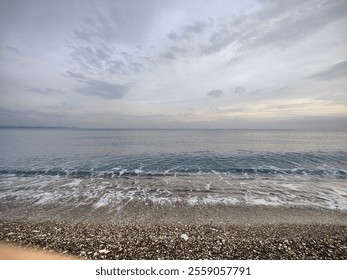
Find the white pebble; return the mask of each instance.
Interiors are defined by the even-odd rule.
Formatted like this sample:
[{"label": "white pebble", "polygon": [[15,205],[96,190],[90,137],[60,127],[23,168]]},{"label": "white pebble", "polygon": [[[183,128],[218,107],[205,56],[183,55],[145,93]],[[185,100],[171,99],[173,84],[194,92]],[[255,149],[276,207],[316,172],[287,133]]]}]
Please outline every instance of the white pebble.
[{"label": "white pebble", "polygon": [[180,237],[186,241],[189,239],[188,235],[186,234],[182,234]]},{"label": "white pebble", "polygon": [[99,253],[104,254],[106,254],[110,252],[110,251],[106,249],[101,249],[103,250],[99,250]]}]

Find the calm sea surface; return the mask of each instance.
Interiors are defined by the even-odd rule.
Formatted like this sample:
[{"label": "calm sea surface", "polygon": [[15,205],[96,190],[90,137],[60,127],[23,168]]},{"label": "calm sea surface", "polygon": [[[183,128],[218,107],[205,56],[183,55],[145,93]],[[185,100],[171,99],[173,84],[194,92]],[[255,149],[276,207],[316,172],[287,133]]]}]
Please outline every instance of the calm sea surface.
[{"label": "calm sea surface", "polygon": [[139,200],[161,204],[166,203],[185,202],[191,205],[200,204],[250,204],[282,206],[305,206],[347,210],[347,132],[316,132],[261,130],[90,130],[56,129],[0,129],[0,203],[10,203],[52,204],[91,205],[95,208],[106,206],[120,206],[132,200]]}]

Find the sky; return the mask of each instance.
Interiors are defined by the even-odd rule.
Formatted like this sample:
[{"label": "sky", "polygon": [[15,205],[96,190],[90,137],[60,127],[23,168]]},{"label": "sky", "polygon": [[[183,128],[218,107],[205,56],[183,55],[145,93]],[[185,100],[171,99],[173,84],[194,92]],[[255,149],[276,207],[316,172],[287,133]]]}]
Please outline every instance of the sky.
[{"label": "sky", "polygon": [[19,0],[0,0],[0,125],[31,126],[63,126],[87,128],[164,128],[183,129],[198,128],[243,129],[347,129],[347,0],[303,0],[285,1],[263,0],[210,0],[174,1],[152,0],[79,1]]}]

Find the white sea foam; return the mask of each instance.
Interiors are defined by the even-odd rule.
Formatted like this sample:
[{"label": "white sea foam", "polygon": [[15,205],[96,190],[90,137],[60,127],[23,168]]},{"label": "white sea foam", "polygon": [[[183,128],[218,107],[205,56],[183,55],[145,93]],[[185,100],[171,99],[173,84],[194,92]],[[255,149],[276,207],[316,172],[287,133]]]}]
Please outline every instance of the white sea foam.
[{"label": "white sea foam", "polygon": [[150,179],[139,176],[110,178],[71,178],[55,176],[22,177],[0,176],[0,203],[6,203],[10,202],[28,205],[64,205],[72,207],[83,204],[92,206],[96,209],[102,207],[121,207],[130,201],[136,200],[146,202],[151,201],[155,204],[171,204],[177,202],[183,202],[189,205],[210,204],[210,205],[219,204],[231,205],[240,203],[278,206],[283,205],[323,207],[321,208],[347,210],[347,192],[345,180],[319,179],[309,180],[294,176],[289,180],[274,179],[254,178],[250,180],[224,175],[224,180],[220,180],[212,174],[208,175],[182,176]]},{"label": "white sea foam", "polygon": [[127,173],[127,169],[123,169],[119,171],[119,177],[121,177],[126,171]]},{"label": "white sea foam", "polygon": [[292,190],[297,190],[301,187],[299,185],[284,183],[286,184],[282,184],[280,185],[286,188],[288,188]]},{"label": "white sea foam", "polygon": [[140,169],[135,169],[134,172],[135,173],[138,175],[142,174],[143,172],[144,174],[144,171]]},{"label": "white sea foam", "polygon": [[84,180],[80,179],[72,179],[71,181],[65,184],[61,185],[61,187],[67,186],[69,187],[73,187],[81,185],[79,184]]},{"label": "white sea foam", "polygon": [[99,208],[103,206],[109,205],[114,198],[114,195],[112,195],[108,193],[109,194],[106,194],[101,197],[100,198],[94,205],[94,208]]}]

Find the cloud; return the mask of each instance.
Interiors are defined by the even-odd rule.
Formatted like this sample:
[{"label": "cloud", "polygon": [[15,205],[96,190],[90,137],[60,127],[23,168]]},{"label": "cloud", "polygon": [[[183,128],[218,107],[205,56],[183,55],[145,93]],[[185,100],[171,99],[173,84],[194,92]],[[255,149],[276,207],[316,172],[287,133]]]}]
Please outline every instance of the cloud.
[{"label": "cloud", "polygon": [[32,88],[28,88],[27,91],[30,92],[42,94],[46,95],[59,94],[65,93],[63,91],[49,88],[45,88],[31,87]]},{"label": "cloud", "polygon": [[316,98],[319,100],[327,100],[331,103],[329,104],[347,104],[347,95],[342,93],[340,94],[338,93],[336,94],[329,92],[329,94],[325,94],[319,97]]},{"label": "cloud", "polygon": [[168,50],[160,55],[160,58],[163,58],[165,60],[171,60],[176,59],[183,56],[188,52],[187,48],[174,46],[171,46]]},{"label": "cloud", "polygon": [[124,74],[125,72],[125,63],[121,60],[116,59],[108,62],[108,67],[106,68],[110,73],[115,74]]},{"label": "cloud", "polygon": [[72,46],[72,51],[70,54],[71,58],[75,61],[81,70],[86,71],[90,73],[104,73],[109,71],[113,73],[120,73],[124,71],[124,62],[120,60],[116,59],[117,60],[112,60],[112,54],[113,50],[109,48],[103,48],[95,47],[91,45],[82,45],[80,46]]},{"label": "cloud", "polygon": [[284,1],[287,3],[280,3],[283,1],[261,0],[262,8],[253,15],[238,15],[225,24],[221,24],[211,35],[208,42],[201,45],[201,53],[208,55],[218,52],[226,48],[231,47],[237,50],[248,51],[255,48],[266,45],[278,46],[285,48],[290,44],[307,36],[311,35],[322,27],[339,19],[346,16],[347,5],[347,1],[323,1],[325,0],[313,1],[309,0],[305,1]]},{"label": "cloud", "polygon": [[234,91],[234,93],[239,94],[243,94],[247,91],[242,87],[236,87]]},{"label": "cloud", "polygon": [[[57,112],[44,112],[35,110],[25,109],[22,110],[0,107],[0,125],[23,125],[27,126],[36,125],[61,125],[64,120],[68,121],[69,117],[66,114]],[[67,124],[70,122],[65,122]]]},{"label": "cloud", "polygon": [[22,56],[21,52],[16,48],[10,46],[6,46],[6,45],[2,47],[5,49],[5,50],[15,54],[19,56]]},{"label": "cloud", "polygon": [[[274,24],[274,26],[267,29],[266,28],[264,36],[261,36],[256,43],[261,45],[275,42],[284,46],[289,43],[310,35],[318,30],[323,26],[335,21],[342,17],[346,16],[347,5],[345,1],[323,1],[299,1],[292,6],[290,5],[284,5],[282,9],[275,9],[278,14],[276,18],[279,20],[278,24]],[[270,2],[276,7],[279,3]]]},{"label": "cloud", "polygon": [[[344,115],[345,94],[346,58],[344,50],[346,43],[347,2],[342,0],[301,0],[285,1],[263,0],[237,1],[219,0],[214,2],[204,1],[163,1],[157,0],[131,1],[61,1],[57,2],[8,0],[0,2],[0,47],[3,52],[0,56],[0,79],[1,95],[0,102],[4,107],[26,109],[30,111],[63,112],[71,121],[98,126],[127,126],[128,113],[135,117],[130,121],[137,126],[136,118],[141,120],[146,128],[145,116],[170,114],[170,119],[157,118],[162,127],[169,126],[171,121],[185,120],[188,126],[197,120],[203,128],[205,122],[236,116],[250,116],[261,119],[282,117],[282,113],[291,110],[304,115]],[[115,111],[125,114],[119,123],[105,123],[106,116],[112,115]],[[307,105],[300,105],[301,100],[315,100],[319,97],[326,100]],[[195,108],[194,116],[181,110],[186,107]],[[226,106],[219,111],[212,108],[218,106]],[[228,127],[229,123],[220,123],[220,127]],[[251,111],[244,112],[242,108],[247,108]],[[318,79],[326,82],[317,83]],[[266,105],[273,106],[263,109]]]},{"label": "cloud", "polygon": [[240,113],[249,112],[249,109],[247,108],[228,108],[220,107],[215,109],[217,110],[215,111],[226,113]]},{"label": "cloud", "polygon": [[83,86],[76,88],[76,92],[86,95],[94,96],[105,99],[119,99],[123,98],[125,94],[129,91],[129,87],[125,86],[126,85],[114,84],[110,83],[101,81],[93,80],[80,80],[80,81],[83,85]]},{"label": "cloud", "polygon": [[173,52],[167,51],[163,53],[160,56],[160,58],[168,60],[172,60],[177,58],[177,54],[176,54]]},{"label": "cloud", "polygon": [[[73,62],[70,70],[74,72],[79,72],[86,73],[90,76],[121,76],[127,79],[137,75],[138,73],[147,71],[157,62],[156,59],[149,59],[149,57],[158,58],[163,51],[156,54],[148,53],[150,43],[143,45],[152,34],[153,24],[160,14],[165,12],[171,5],[162,1],[152,0],[143,2],[139,1],[105,1],[96,4],[92,1],[87,1],[86,5],[79,5],[81,9],[77,14],[76,21],[73,26],[72,31],[68,39],[70,51],[70,56]],[[164,37],[166,33],[163,32]]]},{"label": "cloud", "polygon": [[[241,21],[238,17],[230,22],[228,26],[222,25],[218,30],[213,32],[210,36],[208,42],[202,45],[200,51],[203,54],[207,55],[212,54],[218,52],[223,49],[234,43],[240,44],[242,39],[242,35],[239,31],[246,29],[241,25]],[[245,30],[244,35],[247,31]],[[235,28],[236,30],[232,29]]]},{"label": "cloud", "polygon": [[347,60],[343,61],[334,65],[328,69],[315,74],[308,77],[309,78],[311,78],[319,80],[331,80],[341,78],[346,78],[347,76]]},{"label": "cloud", "polygon": [[66,102],[63,102],[52,105],[46,106],[46,108],[55,110],[60,112],[63,111],[67,111],[79,109],[80,107],[75,104],[71,104]]},{"label": "cloud", "polygon": [[76,88],[75,87],[75,91],[84,95],[96,96],[105,99],[119,99],[123,98],[125,94],[129,91],[130,87],[125,85],[112,83],[91,79],[82,74],[71,71],[67,71],[66,75],[71,77],[81,84],[81,86]]},{"label": "cloud", "polygon": [[212,90],[208,92],[207,95],[207,96],[219,98],[223,96],[223,91],[221,90]]},{"label": "cloud", "polygon": [[132,52],[118,51],[113,47],[102,44],[98,45],[98,44],[79,43],[79,44],[70,46],[71,50],[70,55],[74,63],[73,66],[78,68],[78,72],[83,72],[94,75],[106,75],[111,76],[118,75],[122,75],[126,76],[143,71],[150,67],[152,63],[146,56],[139,53]]},{"label": "cloud", "polygon": [[201,33],[206,30],[206,29],[208,25],[206,22],[200,21],[196,21],[192,24],[183,26],[178,32],[171,32],[166,36],[170,39],[175,41],[180,40],[189,40],[194,34],[198,34]]},{"label": "cloud", "polygon": [[301,103],[286,104],[276,105],[268,105],[264,108],[258,110],[265,111],[271,111],[276,110],[274,111],[281,110],[293,110],[295,111],[305,109],[306,111],[306,109],[314,104],[313,102],[305,102]]},{"label": "cloud", "polygon": [[69,76],[73,78],[80,79],[86,79],[86,78],[83,74],[79,73],[76,73],[72,71],[66,71],[67,76]]},{"label": "cloud", "polygon": [[92,14],[84,17],[83,20],[84,26],[80,29],[75,29],[74,34],[75,38],[84,41],[91,42],[96,39],[100,39],[107,42],[112,41],[119,36],[119,26],[116,20],[117,17],[108,17],[104,14],[97,10]]}]

